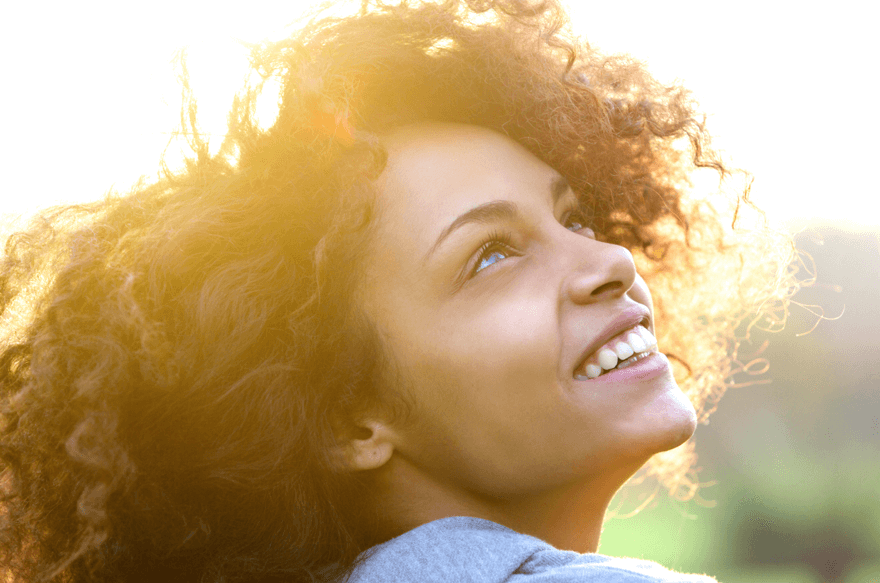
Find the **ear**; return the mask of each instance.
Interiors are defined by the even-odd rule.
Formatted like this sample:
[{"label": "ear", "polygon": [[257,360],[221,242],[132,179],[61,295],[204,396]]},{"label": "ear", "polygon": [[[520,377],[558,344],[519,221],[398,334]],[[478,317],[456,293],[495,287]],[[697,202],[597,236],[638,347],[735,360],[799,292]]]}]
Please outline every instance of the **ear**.
[{"label": "ear", "polygon": [[340,448],[339,452],[343,465],[351,471],[373,470],[380,467],[390,460],[394,450],[394,434],[389,425],[379,420],[369,419],[356,422],[356,430],[339,441]]}]

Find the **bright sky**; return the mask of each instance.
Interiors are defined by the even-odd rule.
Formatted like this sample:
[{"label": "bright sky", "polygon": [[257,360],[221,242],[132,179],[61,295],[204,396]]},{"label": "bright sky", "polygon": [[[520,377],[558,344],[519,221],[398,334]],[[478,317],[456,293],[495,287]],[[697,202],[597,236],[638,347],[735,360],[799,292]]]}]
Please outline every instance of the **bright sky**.
[{"label": "bright sky", "polygon": [[[853,0],[825,3],[760,2],[753,0],[722,4],[702,1],[638,1],[619,3],[570,0],[576,30],[604,52],[627,52],[644,61],[661,80],[684,79],[706,110],[716,142],[735,163],[756,175],[753,197],[779,225],[820,217],[880,228],[880,187],[872,172],[878,165],[880,124],[874,103],[878,94],[876,58],[880,53],[868,2]],[[115,184],[122,191],[141,174],[153,175],[170,131],[178,121],[179,91],[170,62],[176,49],[190,45],[190,65],[205,130],[223,132],[227,108],[246,71],[245,51],[233,39],[251,41],[284,36],[284,27],[311,2],[256,0],[244,4],[184,0],[144,2],[84,2],[14,2],[5,7],[0,30],[0,57],[5,89],[0,99],[5,116],[0,158],[5,179],[0,193],[0,212],[20,213],[56,202],[95,199]]]}]

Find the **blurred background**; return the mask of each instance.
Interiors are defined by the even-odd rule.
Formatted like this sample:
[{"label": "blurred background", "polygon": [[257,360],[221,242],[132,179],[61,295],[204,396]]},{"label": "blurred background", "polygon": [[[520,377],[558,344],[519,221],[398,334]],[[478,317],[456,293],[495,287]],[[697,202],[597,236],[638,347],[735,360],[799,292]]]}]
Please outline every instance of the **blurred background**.
[{"label": "blurred background", "polygon": [[[799,249],[815,261],[816,283],[793,298],[809,308],[793,305],[784,332],[756,333],[740,353],[768,359],[771,368],[757,378],[770,382],[729,390],[707,426],[700,426],[696,436],[703,486],[696,499],[681,503],[660,492],[634,517],[625,510],[649,500],[653,487],[628,486],[612,506],[620,510],[608,520],[599,552],[653,559],[677,570],[712,574],[722,582],[880,582],[880,188],[877,181],[880,123],[874,104],[878,91],[876,59],[880,45],[869,3],[847,0],[831,3],[634,1],[624,4],[570,0],[575,31],[606,53],[624,52],[644,61],[661,81],[680,79],[692,90],[706,113],[716,144],[733,163],[754,173],[753,200],[767,211],[773,227],[793,233]],[[175,52],[186,46],[203,130],[218,137],[225,131],[225,114],[246,73],[246,50],[237,42],[279,38],[311,2],[254,0],[246,4],[161,0],[143,3],[83,1],[79,2],[21,2],[5,6],[0,29],[0,65],[3,74],[0,215],[4,224],[20,220],[41,206],[99,198],[111,188],[124,192],[142,175],[151,180],[179,118],[180,91],[172,64]],[[172,167],[180,161],[173,145],[165,154]],[[264,115],[271,122],[272,104],[266,102]]]}]

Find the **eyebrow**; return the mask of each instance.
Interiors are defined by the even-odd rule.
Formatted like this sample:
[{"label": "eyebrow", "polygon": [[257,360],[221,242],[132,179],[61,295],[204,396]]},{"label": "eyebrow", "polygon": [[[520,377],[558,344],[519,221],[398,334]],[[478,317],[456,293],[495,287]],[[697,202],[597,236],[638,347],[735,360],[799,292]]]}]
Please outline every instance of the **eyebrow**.
[{"label": "eyebrow", "polygon": [[[451,224],[444,229],[426,255],[426,262],[436,250],[449,235],[466,224],[475,223],[488,223],[515,220],[519,215],[518,207],[512,202],[504,200],[499,200],[485,203],[467,211],[453,220]],[[561,197],[570,190],[570,185],[564,177],[556,172],[550,182],[549,189],[554,207]]]}]

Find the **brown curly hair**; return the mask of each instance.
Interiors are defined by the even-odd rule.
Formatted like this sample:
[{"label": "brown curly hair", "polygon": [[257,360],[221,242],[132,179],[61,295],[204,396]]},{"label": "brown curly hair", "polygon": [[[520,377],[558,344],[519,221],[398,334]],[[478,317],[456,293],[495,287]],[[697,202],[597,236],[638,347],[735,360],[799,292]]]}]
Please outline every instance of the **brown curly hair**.
[{"label": "brown curly hair", "polygon": [[[338,467],[331,455],[341,424],[366,403],[383,402],[403,416],[407,407],[381,392],[375,382],[391,358],[350,298],[359,280],[360,256],[370,236],[374,182],[386,163],[380,135],[404,124],[427,120],[476,124],[508,135],[565,176],[593,218],[601,239],[629,248],[654,295],[659,341],[670,350],[676,377],[704,420],[737,370],[735,329],[745,317],[754,324],[785,307],[794,290],[792,241],[761,226],[741,227],[752,206],[745,187],[727,197],[720,188],[712,202],[695,195],[688,180],[696,168],[710,168],[728,185],[731,172],[710,149],[708,135],[689,94],[679,86],[660,86],[637,61],[605,55],[572,37],[563,9],[552,0],[451,0],[444,2],[365,2],[352,15],[316,17],[287,40],[252,47],[252,66],[263,78],[236,97],[229,119],[229,131],[216,155],[196,129],[194,100],[182,108],[192,155],[182,170],[95,203],[51,208],[7,239],[0,280],[3,333],[0,360],[0,576],[5,581],[306,581],[339,579],[371,543],[371,516],[357,505],[366,484]],[[693,491],[693,448],[688,445],[655,458],[648,470],[677,497]],[[263,80],[281,79],[280,110],[272,128],[261,129],[253,114]]]}]

